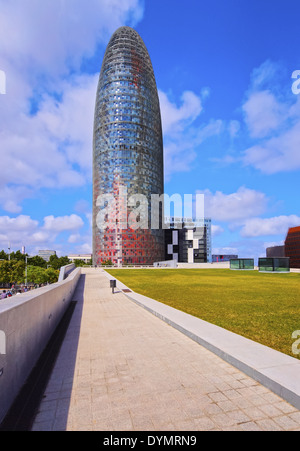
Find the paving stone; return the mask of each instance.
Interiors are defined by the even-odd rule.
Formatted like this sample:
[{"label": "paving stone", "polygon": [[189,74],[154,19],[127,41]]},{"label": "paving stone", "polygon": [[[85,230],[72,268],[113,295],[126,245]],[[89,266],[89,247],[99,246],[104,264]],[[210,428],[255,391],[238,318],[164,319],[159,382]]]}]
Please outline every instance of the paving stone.
[{"label": "paving stone", "polygon": [[205,418],[201,418],[194,421],[195,427],[198,430],[207,431],[212,430],[216,428],[216,424],[208,417],[203,417]]},{"label": "paving stone", "polygon": [[274,418],[274,422],[278,424],[281,428],[287,431],[295,429],[298,427],[299,427],[299,423],[295,421],[290,417],[285,415],[285,416],[278,417]]},{"label": "paving stone", "polygon": [[122,292],[112,294],[107,276],[102,269],[84,269],[74,298],[78,301],[71,322],[33,426],[32,431],[47,430],[141,431],[220,430],[244,431],[253,430],[296,430],[300,428],[300,418],[299,411],[270,391],[188,337],[128,299]]},{"label": "paving stone", "polygon": [[265,431],[271,432],[276,431],[283,431],[283,430],[276,422],[271,419],[263,419],[265,420],[261,420],[257,421],[258,426],[262,428]]},{"label": "paving stone", "polygon": [[222,409],[224,412],[228,412],[233,411],[237,409],[237,406],[232,402],[228,400],[229,401],[224,401],[218,402],[218,407]]},{"label": "paving stone", "polygon": [[247,414],[250,419],[255,421],[256,420],[260,420],[268,417],[268,415],[258,408],[256,407],[251,407],[246,410]]},{"label": "paving stone", "polygon": [[264,429],[257,424],[258,423],[252,422],[248,422],[240,425],[243,431],[263,431]]}]

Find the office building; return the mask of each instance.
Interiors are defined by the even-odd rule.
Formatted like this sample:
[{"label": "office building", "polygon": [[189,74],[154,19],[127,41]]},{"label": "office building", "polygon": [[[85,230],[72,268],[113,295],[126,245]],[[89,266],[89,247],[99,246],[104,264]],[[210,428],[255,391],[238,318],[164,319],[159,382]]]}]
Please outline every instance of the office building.
[{"label": "office building", "polygon": [[42,258],[47,262],[49,262],[50,258],[52,255],[56,255],[56,251],[52,250],[39,250],[38,255],[38,256]]},{"label": "office building", "polygon": [[68,257],[71,262],[74,263],[77,261],[84,261],[86,265],[90,263],[92,258],[92,254],[69,254]]},{"label": "office building", "polygon": [[266,251],[266,257],[269,258],[284,258],[285,256],[285,246],[283,245],[281,246],[272,246],[267,248]]},{"label": "office building", "polygon": [[300,226],[298,227],[294,227],[289,229],[285,240],[285,256],[290,258],[290,268],[300,268]]},{"label": "office building", "polygon": [[165,260],[175,260],[181,263],[206,263],[212,261],[211,248],[211,219],[179,218],[169,217],[165,219],[165,223],[169,225],[165,230]]},{"label": "office building", "polygon": [[[164,191],[163,174],[163,145],[160,106],[154,72],[148,52],[142,39],[136,31],[129,27],[125,26],[118,29],[111,38],[106,50],[100,74],[95,107],[93,157],[93,264],[98,265],[107,260],[118,266],[125,264],[147,265],[164,259],[164,232],[161,228],[151,229],[151,194],[161,195]],[[147,202],[146,215],[144,208],[142,213],[137,214],[141,196]],[[128,227],[129,219],[136,218],[134,226]]]}]

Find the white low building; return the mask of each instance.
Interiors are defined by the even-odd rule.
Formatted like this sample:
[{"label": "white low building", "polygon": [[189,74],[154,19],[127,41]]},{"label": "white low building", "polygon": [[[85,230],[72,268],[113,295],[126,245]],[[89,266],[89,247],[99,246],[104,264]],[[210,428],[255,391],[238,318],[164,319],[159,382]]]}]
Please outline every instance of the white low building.
[{"label": "white low building", "polygon": [[76,260],[81,260],[85,262],[86,264],[90,263],[90,262],[92,258],[92,254],[71,254],[67,256],[71,262],[75,263]]}]

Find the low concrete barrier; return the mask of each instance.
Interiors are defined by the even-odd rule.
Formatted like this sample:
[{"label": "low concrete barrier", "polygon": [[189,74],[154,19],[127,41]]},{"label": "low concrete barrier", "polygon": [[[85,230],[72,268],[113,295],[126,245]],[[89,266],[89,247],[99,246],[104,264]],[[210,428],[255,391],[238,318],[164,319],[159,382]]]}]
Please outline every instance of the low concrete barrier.
[{"label": "low concrete barrier", "polygon": [[77,268],[63,281],[0,301],[0,416],[0,423],[2,422],[38,360],[67,309],[69,305],[81,274],[81,269]]},{"label": "low concrete barrier", "polygon": [[69,275],[76,267],[74,263],[72,263],[70,264],[60,268],[60,272],[58,281],[60,282],[66,279]]}]

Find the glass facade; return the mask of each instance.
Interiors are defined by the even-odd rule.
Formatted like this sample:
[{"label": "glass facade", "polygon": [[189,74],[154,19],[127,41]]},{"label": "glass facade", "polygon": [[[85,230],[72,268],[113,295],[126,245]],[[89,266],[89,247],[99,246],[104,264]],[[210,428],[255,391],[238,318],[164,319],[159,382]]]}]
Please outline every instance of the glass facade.
[{"label": "glass facade", "polygon": [[[150,230],[151,206],[151,194],[161,195],[164,191],[163,180],[163,145],[160,106],[154,73],[148,52],[143,41],[137,32],[129,27],[121,27],[113,35],[107,47],[103,62],[97,91],[95,111],[93,157],[93,263],[97,265],[104,261],[111,260],[114,265],[129,264],[146,265],[164,259],[164,234],[162,229]],[[119,201],[126,189],[126,199],[136,195],[143,195],[147,202],[147,211],[138,216],[134,227],[128,227],[128,218],[140,205],[139,201],[127,203]],[[97,218],[106,207],[107,194],[111,194],[115,201],[114,211],[109,213],[109,222],[100,227]],[[143,226],[139,227],[139,221]]]},{"label": "glass facade", "polygon": [[254,259],[230,259],[230,269],[235,270],[254,270]]},{"label": "glass facade", "polygon": [[259,271],[266,272],[290,272],[290,262],[289,258],[259,258]]},{"label": "glass facade", "polygon": [[165,217],[164,220],[168,227],[165,231],[165,248],[166,260],[175,260],[184,263],[206,263],[212,261],[211,250],[211,219],[207,218],[200,219],[196,218]]},{"label": "glass facade", "polygon": [[44,259],[45,261],[49,262],[51,256],[56,255],[56,251],[52,250],[39,250],[38,255],[40,257]]}]

